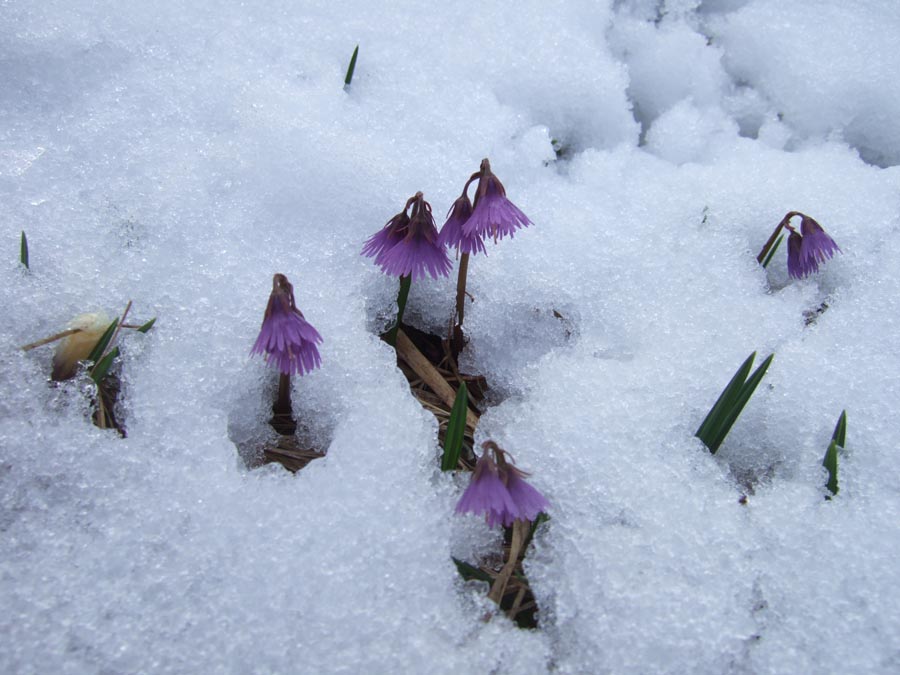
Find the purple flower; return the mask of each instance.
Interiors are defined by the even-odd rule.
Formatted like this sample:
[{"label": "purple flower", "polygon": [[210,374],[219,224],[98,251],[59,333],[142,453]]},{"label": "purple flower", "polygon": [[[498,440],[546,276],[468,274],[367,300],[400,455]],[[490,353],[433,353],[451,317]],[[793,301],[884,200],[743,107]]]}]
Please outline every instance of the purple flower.
[{"label": "purple flower", "polygon": [[479,181],[476,193],[473,212],[463,227],[463,234],[468,237],[475,236],[481,237],[490,236],[496,241],[508,235],[513,238],[515,230],[532,224],[529,218],[508,199],[503,185],[491,171],[488,159],[483,159],[480,172],[477,176]]},{"label": "purple flower", "polygon": [[454,511],[458,514],[470,512],[476,514],[484,514],[489,526],[493,527],[498,523],[512,522],[518,515],[518,509],[502,479],[499,474],[498,468],[489,451],[485,451],[477,463],[469,485],[460,499]]},{"label": "purple flower", "polygon": [[[525,473],[513,466],[508,466],[509,471],[507,475],[507,489],[518,509],[519,518],[531,521],[535,520],[537,516],[549,506],[548,501],[539,491],[524,480]],[[511,520],[510,522],[503,524],[511,526]]]},{"label": "purple flower", "polygon": [[462,228],[472,214],[472,205],[465,191],[462,195],[456,200],[448,213],[448,218],[441,230],[438,239],[438,244],[450,248],[455,248],[460,252],[465,254],[482,252],[486,252],[482,236],[476,235],[465,235]]},{"label": "purple flower", "polygon": [[386,251],[390,250],[393,246],[401,241],[407,234],[409,222],[409,218],[404,209],[404,211],[392,217],[384,227],[366,241],[363,248],[362,255],[369,257],[375,257],[376,264],[380,264]]},{"label": "purple flower", "polygon": [[817,270],[819,264],[833,257],[836,250],[840,253],[840,249],[834,241],[821,227],[815,220],[808,216],[804,216],[801,220],[801,230],[802,238],[800,254],[801,260],[811,267],[813,271]]},{"label": "purple flower", "polygon": [[[438,235],[432,214],[431,207],[424,199],[422,193],[418,192],[415,196],[408,200],[404,210],[389,220],[385,227],[366,241],[362,253],[365,257],[375,257],[375,261],[386,274],[399,277],[410,276],[415,280],[424,277],[428,272],[433,278],[449,275],[452,264],[443,247],[438,242]],[[406,211],[412,205],[411,215],[407,218]]]},{"label": "purple flower", "polygon": [[273,280],[273,289],[270,296],[259,335],[251,351],[251,355],[265,353],[267,363],[278,367],[281,372],[286,375],[296,374],[302,375],[320,366],[321,359],[316,345],[322,342],[322,338],[312,325],[308,323],[296,306],[292,285],[283,274],[275,274]]},{"label": "purple flower", "polygon": [[820,264],[833,257],[834,253],[841,250],[834,241],[821,227],[814,219],[802,214],[797,214],[802,216],[799,235],[789,224],[785,225],[791,232],[788,238],[788,267],[789,275],[794,278],[802,278],[817,272]]},{"label": "purple flower", "polygon": [[511,464],[507,453],[492,441],[487,441],[481,445],[484,452],[478,461],[469,485],[457,504],[455,511],[458,515],[469,512],[476,514],[484,514],[489,527],[501,524],[508,527],[516,520],[534,520],[540,512],[547,508],[549,504],[542,494],[524,480],[526,474]]}]

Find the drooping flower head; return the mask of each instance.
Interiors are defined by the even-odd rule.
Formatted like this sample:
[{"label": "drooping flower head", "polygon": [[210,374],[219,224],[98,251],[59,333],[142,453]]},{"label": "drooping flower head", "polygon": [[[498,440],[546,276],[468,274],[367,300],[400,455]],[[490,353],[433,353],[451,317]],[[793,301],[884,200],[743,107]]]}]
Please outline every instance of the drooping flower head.
[{"label": "drooping flower head", "polygon": [[513,238],[515,230],[532,224],[530,219],[506,197],[506,191],[499,179],[491,172],[489,160],[485,158],[482,162],[480,172],[469,179],[477,178],[478,182],[472,214],[463,227],[463,235],[468,236],[491,237],[496,241],[508,235]]},{"label": "drooping flower head", "polygon": [[487,441],[482,444],[483,453],[477,463],[469,485],[459,501],[455,510],[457,514],[467,513],[484,514],[488,525],[493,528],[497,523],[509,527],[516,520],[533,520],[550,505],[545,497],[536,489],[524,480],[527,474],[514,466],[509,455],[492,441]]},{"label": "drooping flower head", "polygon": [[273,287],[268,303],[259,335],[251,351],[251,355],[265,353],[267,363],[278,368],[285,375],[297,374],[302,375],[320,366],[321,359],[316,345],[322,343],[322,338],[312,325],[308,323],[296,305],[292,285],[284,274],[275,274],[273,278]]},{"label": "drooping flower head", "polygon": [[463,254],[486,252],[483,237],[476,234],[466,235],[462,229],[472,214],[472,205],[467,194],[467,190],[470,183],[467,182],[462,195],[455,201],[448,213],[448,217],[439,234],[438,244],[450,248],[455,248]]},{"label": "drooping flower head", "polygon": [[[423,277],[428,273],[435,279],[449,274],[452,264],[443,247],[438,241],[438,236],[430,204],[423,199],[423,193],[419,192],[408,200],[403,211],[390,219],[384,228],[367,240],[362,251],[362,255],[375,258],[375,263],[379,265],[386,274],[400,277],[411,276],[413,281]],[[412,207],[410,215],[406,215],[407,210]]]},{"label": "drooping flower head", "polygon": [[403,240],[408,230],[409,218],[405,210],[392,217],[383,228],[373,235],[365,243],[361,254],[367,257],[375,257],[375,262],[380,265],[385,252],[389,250],[396,244]]},{"label": "drooping flower head", "polygon": [[820,264],[833,257],[835,252],[840,252],[840,248],[812,217],[797,213],[801,216],[800,234],[787,222],[785,226],[790,232],[788,239],[788,267],[789,275],[794,278],[802,278],[817,272]]}]

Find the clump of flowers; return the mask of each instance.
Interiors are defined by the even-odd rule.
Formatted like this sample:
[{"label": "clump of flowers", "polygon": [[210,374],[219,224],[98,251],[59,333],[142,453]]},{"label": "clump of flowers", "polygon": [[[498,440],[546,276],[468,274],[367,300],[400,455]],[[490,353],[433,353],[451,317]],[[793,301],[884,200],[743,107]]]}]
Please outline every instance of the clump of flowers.
[{"label": "clump of flowers", "polygon": [[277,367],[284,376],[305,374],[321,366],[321,359],[317,346],[322,342],[322,338],[313,326],[306,321],[301,311],[297,308],[292,285],[284,274],[276,273],[273,278],[273,287],[264,316],[259,335],[250,354],[265,354],[267,363],[271,366]]},{"label": "clump of flowers", "polygon": [[[782,232],[785,228],[789,231],[788,242],[788,256],[787,263],[789,275],[793,278],[799,279],[818,272],[819,265],[832,258],[836,252],[842,252],[835,242],[813,218],[799,212],[788,212],[776,227],[757,259],[763,266],[767,265],[783,236]],[[801,216],[800,232],[789,223],[794,216]]]},{"label": "clump of flowers", "polygon": [[549,503],[539,491],[524,480],[527,474],[516,467],[508,453],[502,449],[494,441],[487,441],[482,444],[483,453],[477,462],[469,485],[460,499],[455,510],[457,514],[472,513],[485,516],[488,526],[493,527],[499,524],[509,528],[516,520],[534,521],[540,513],[548,507]]}]

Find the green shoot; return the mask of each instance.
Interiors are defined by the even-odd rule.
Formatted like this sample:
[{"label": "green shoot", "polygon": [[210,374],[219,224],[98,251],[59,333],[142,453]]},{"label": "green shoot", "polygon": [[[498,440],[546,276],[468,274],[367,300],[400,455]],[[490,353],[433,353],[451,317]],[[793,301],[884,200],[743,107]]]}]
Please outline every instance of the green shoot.
[{"label": "green shoot", "polygon": [[844,409],[841,414],[834,430],[831,441],[825,454],[823,461],[823,465],[827,470],[829,475],[826,486],[832,495],[837,495],[839,490],[838,481],[838,448],[845,448],[846,438],[846,412]]},{"label": "green shoot", "polygon": [[118,347],[115,347],[101,358],[91,370],[90,375],[94,382],[98,384],[101,382],[108,372],[115,358],[119,355],[119,351]]},{"label": "green shoot", "polygon": [[152,328],[156,320],[156,316],[136,329],[137,331],[142,333],[146,333]]},{"label": "green shoot", "polygon": [[772,361],[774,354],[769,355],[753,374],[748,376],[757,352],[753,352],[744,362],[727,385],[695,434],[707,447],[711,453],[715,454],[723,442],[735,422],[757,387]]},{"label": "green shoot", "polygon": [[846,444],[846,428],[847,426],[846,413],[845,409],[841,414],[834,430],[832,438],[837,444],[839,446],[843,448]]},{"label": "green shoot", "polygon": [[89,361],[96,364],[101,358],[108,346],[114,333],[118,327],[119,319],[117,318],[113,320],[113,321],[102,335],[94,347],[87,359]]},{"label": "green shoot", "polygon": [[835,496],[839,491],[838,482],[838,446],[836,441],[832,440],[830,443],[823,460],[823,466],[827,469],[829,476],[826,485],[827,489]]},{"label": "green shoot", "polygon": [[356,65],[359,49],[359,45],[357,45],[354,50],[347,70],[345,80],[345,84],[344,86],[346,90],[350,86],[354,73]]},{"label": "green shoot", "polygon": [[20,261],[28,270],[29,266],[29,255],[28,244],[26,234],[22,230],[20,240]]},{"label": "green shoot", "polygon": [[441,466],[443,471],[455,470],[458,465],[466,424],[468,395],[465,382],[460,382],[445,434],[444,449]]}]

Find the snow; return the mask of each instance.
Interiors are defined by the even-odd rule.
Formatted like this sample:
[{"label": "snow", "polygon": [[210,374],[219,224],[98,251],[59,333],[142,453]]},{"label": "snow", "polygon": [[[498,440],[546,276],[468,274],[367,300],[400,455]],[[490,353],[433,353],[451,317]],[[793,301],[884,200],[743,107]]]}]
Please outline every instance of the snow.
[{"label": "snow", "polygon": [[[237,3],[6,2],[0,19],[0,208],[5,225],[0,332],[0,667],[3,672],[350,672],[645,673],[896,672],[900,666],[900,491],[897,486],[900,259],[900,98],[896,93],[898,10],[893,2],[690,1],[441,6],[269,2]],[[524,564],[540,608],[540,629],[524,631],[491,610],[482,585],[462,583],[449,556],[474,561],[500,544],[482,521],[452,515],[466,478],[438,472],[437,422],[413,398],[389,347],[375,337],[391,318],[397,285],[359,254],[363,242],[421,189],[439,221],[484,156],[533,225],[470,261],[464,367],[488,376],[493,397],[477,433],[509,450],[553,506]],[[250,356],[275,271],[289,276],[304,314],[323,336],[323,368],[294,382],[294,411],[327,456],[293,476],[276,465],[248,470],[240,453],[265,437],[275,374]],[[90,424],[87,376],[55,386],[48,383],[52,346],[24,352],[18,347],[56,332],[84,311],[118,315],[130,298],[134,320],[159,317],[150,333],[122,335],[121,375],[127,439]],[[788,279],[783,249],[765,271],[754,257],[788,210],[808,212],[844,251],[808,280]],[[752,352],[776,355],[766,377],[715,457],[692,435],[734,370]],[[456,275],[413,285],[406,319],[424,329],[443,330],[453,310]],[[848,410],[848,446],[840,462],[840,494],[827,501],[822,459],[840,410]],[[342,90],[345,67],[357,42],[361,49],[353,85]],[[18,264],[19,231],[29,236],[31,268]],[[829,306],[808,326],[803,313]]]}]

